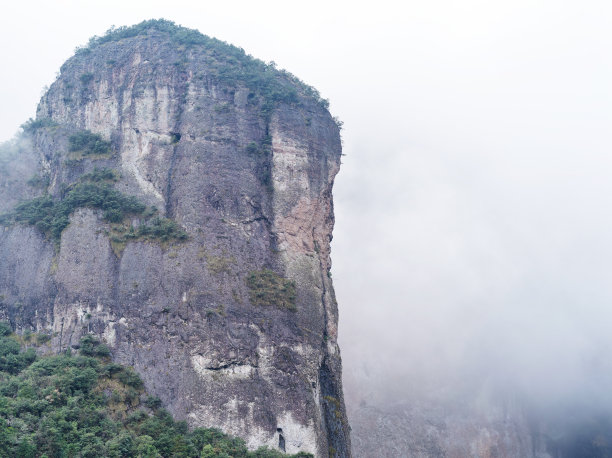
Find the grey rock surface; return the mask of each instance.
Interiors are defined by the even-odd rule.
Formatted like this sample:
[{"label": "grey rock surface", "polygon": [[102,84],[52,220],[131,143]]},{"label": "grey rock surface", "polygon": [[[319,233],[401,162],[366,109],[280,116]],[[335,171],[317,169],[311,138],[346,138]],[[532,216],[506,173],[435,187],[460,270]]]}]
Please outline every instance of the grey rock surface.
[{"label": "grey rock surface", "polygon": [[349,417],[351,422],[353,444],[356,457],[373,457],[456,458],[551,458],[548,454],[523,413],[519,411],[505,410],[484,412],[475,410],[469,406],[409,401],[400,401],[393,405],[379,406],[353,406],[349,404]]},{"label": "grey rock surface", "polygon": [[353,370],[344,373],[346,399],[354,456],[361,458],[373,457],[390,458],[401,457],[426,458],[559,458],[572,455],[549,453],[549,435],[537,415],[527,407],[529,403],[516,395],[512,397],[484,385],[464,386],[459,390],[455,384],[454,389],[432,390],[426,393],[415,389],[408,395],[408,389],[397,391],[392,389],[382,392],[378,388],[384,381],[371,376],[367,370]]},{"label": "grey rock surface", "polygon": [[[286,73],[274,73],[282,84],[295,86],[297,101],[275,103],[273,110],[263,110],[265,99],[241,80],[223,81],[215,64],[225,57],[216,50],[179,44],[167,32],[153,28],[144,34],[101,43],[79,53],[64,64],[60,75],[40,101],[37,120],[51,119],[55,123],[24,136],[31,145],[22,156],[22,170],[0,176],[0,201],[5,212],[18,202],[46,192],[25,184],[35,174],[48,179],[47,193],[57,198],[84,173],[103,167],[119,170],[121,177],[114,188],[160,210],[160,214],[176,221],[190,236],[183,243],[131,242],[115,250],[109,238],[109,225],[98,210],[84,208],[74,211],[57,247],[33,226],[15,225],[0,230],[0,315],[20,331],[52,332],[52,349],[57,352],[78,346],[79,338],[88,331],[100,336],[111,347],[113,360],[136,368],[150,393],[157,395],[176,418],[187,420],[191,426],[215,426],[245,439],[250,447],[283,445],[288,453],[303,451],[320,456],[350,456],[350,442],[341,383],[341,359],[336,339],[338,315],[330,274],[330,241],[334,221],[331,190],[342,156],[339,128],[327,110]],[[246,280],[250,272],[268,268],[296,284],[296,311],[252,305]],[[111,141],[114,154],[108,157],[74,158],[68,151],[68,137],[85,128]]]}]

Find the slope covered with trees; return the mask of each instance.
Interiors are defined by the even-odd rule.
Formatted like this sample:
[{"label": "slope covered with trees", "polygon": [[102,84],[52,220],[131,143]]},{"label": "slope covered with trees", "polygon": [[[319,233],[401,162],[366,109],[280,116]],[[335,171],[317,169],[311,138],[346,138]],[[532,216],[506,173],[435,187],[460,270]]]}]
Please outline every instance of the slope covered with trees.
[{"label": "slope covered with trees", "polygon": [[[263,448],[253,452],[248,451],[243,440],[226,435],[216,429],[197,428],[190,431],[185,422],[177,422],[161,405],[160,399],[145,394],[142,379],[130,368],[110,362],[108,347],[91,335],[82,338],[78,354],[67,353],[50,356],[37,356],[34,346],[46,341],[45,336],[32,334],[14,335],[8,323],[0,322],[0,457],[205,457],[244,457],[275,458],[287,456],[279,452]],[[306,457],[312,455],[298,454],[293,457]]]}]

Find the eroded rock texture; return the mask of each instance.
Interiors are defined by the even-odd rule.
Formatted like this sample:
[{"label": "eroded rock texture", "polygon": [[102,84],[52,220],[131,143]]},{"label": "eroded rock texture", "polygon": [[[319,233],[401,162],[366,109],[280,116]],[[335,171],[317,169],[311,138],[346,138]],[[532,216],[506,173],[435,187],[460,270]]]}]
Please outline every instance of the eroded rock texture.
[{"label": "eroded rock texture", "polygon": [[[121,176],[114,188],[158,209],[159,214],[177,222],[189,235],[188,241],[164,243],[136,239],[118,247],[111,244],[110,226],[98,210],[83,207],[73,212],[57,246],[37,228],[26,224],[11,224],[0,232],[0,274],[1,314],[19,331],[52,332],[52,351],[75,347],[84,333],[94,332],[111,346],[113,359],[132,366],[141,374],[150,393],[159,396],[171,413],[195,426],[215,426],[246,439],[250,447],[265,445],[294,453],[302,450],[320,456],[350,456],[350,444],[341,385],[341,360],[336,341],[338,314],[330,275],[330,244],[333,221],[331,188],[340,163],[341,147],[338,127],[322,102],[293,77],[265,66],[285,95],[266,94],[238,70],[247,57],[228,45],[192,43],[180,37],[185,30],[154,22],[134,33],[115,34],[113,40],[100,40],[67,61],[57,80],[42,98],[36,115],[40,123],[21,139],[26,142],[20,173],[8,167],[0,178],[1,211],[10,210],[16,202],[47,192],[59,200],[70,185],[95,168],[117,169]],[[266,268],[296,284],[295,310],[251,304],[247,275]],[[68,138],[83,128],[99,134],[113,145],[111,155],[77,157],[69,151]],[[32,176],[42,177],[43,187],[25,185]]]}]

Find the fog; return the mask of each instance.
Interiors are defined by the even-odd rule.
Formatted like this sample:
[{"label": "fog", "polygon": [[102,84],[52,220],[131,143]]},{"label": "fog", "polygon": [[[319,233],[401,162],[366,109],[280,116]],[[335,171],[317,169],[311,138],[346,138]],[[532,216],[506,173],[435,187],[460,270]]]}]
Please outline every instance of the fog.
[{"label": "fog", "polygon": [[4,70],[1,80],[0,134],[6,139],[31,115],[41,89],[78,44],[114,25],[132,24],[151,17],[164,17],[237,45],[257,57],[273,61],[318,88],[345,125],[343,166],[335,185],[336,227],[332,246],[333,274],[340,310],[340,335],[348,399],[380,403],[399,398],[471,396],[482,391],[517,393],[544,408],[574,403],[612,407],[610,387],[612,380],[612,179],[612,59],[608,56],[612,45],[612,7],[609,2],[441,0],[428,2],[406,1],[400,9],[395,2],[355,3],[228,2],[224,5],[178,1],[170,7],[163,2],[87,2],[87,10],[75,0],[13,7],[0,19]]},{"label": "fog", "polygon": [[611,15],[599,4],[576,5],[542,2],[501,8],[472,3],[471,11],[457,8],[436,17],[440,22],[413,23],[396,44],[395,63],[387,54],[366,59],[368,67],[387,68],[366,88],[353,88],[370,122],[351,130],[352,116],[346,118],[345,163],[336,185],[337,225],[333,247],[334,277],[341,309],[341,344],[347,370],[358,370],[361,391],[368,379],[366,397],[393,397],[431,391],[455,392],[487,386],[519,392],[545,403],[580,400],[610,403],[611,300],[612,188],[609,177],[612,168],[610,127],[612,119],[611,88],[612,67],[603,50],[612,42],[612,33],[604,28]]}]

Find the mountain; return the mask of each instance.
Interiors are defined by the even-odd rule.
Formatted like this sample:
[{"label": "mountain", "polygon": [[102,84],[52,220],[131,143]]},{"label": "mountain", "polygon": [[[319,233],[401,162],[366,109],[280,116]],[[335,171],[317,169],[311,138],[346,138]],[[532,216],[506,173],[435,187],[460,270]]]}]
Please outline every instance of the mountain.
[{"label": "mountain", "polygon": [[0,317],[19,333],[33,332],[52,336],[45,349],[57,353],[79,348],[82,337],[92,334],[108,346],[113,361],[134,367],[151,396],[156,396],[174,417],[193,427],[214,427],[244,438],[251,449],[266,445],[289,453],[307,452],[320,456],[350,457],[350,441],[341,382],[341,360],[337,340],[338,313],[330,272],[330,242],[334,220],[331,190],[341,157],[340,128],[317,91],[287,73],[246,55],[243,50],[162,19],[109,31],[104,37],[95,37],[61,67],[61,73],[40,101],[35,119],[24,124],[22,136],[0,148],[0,257]]}]

